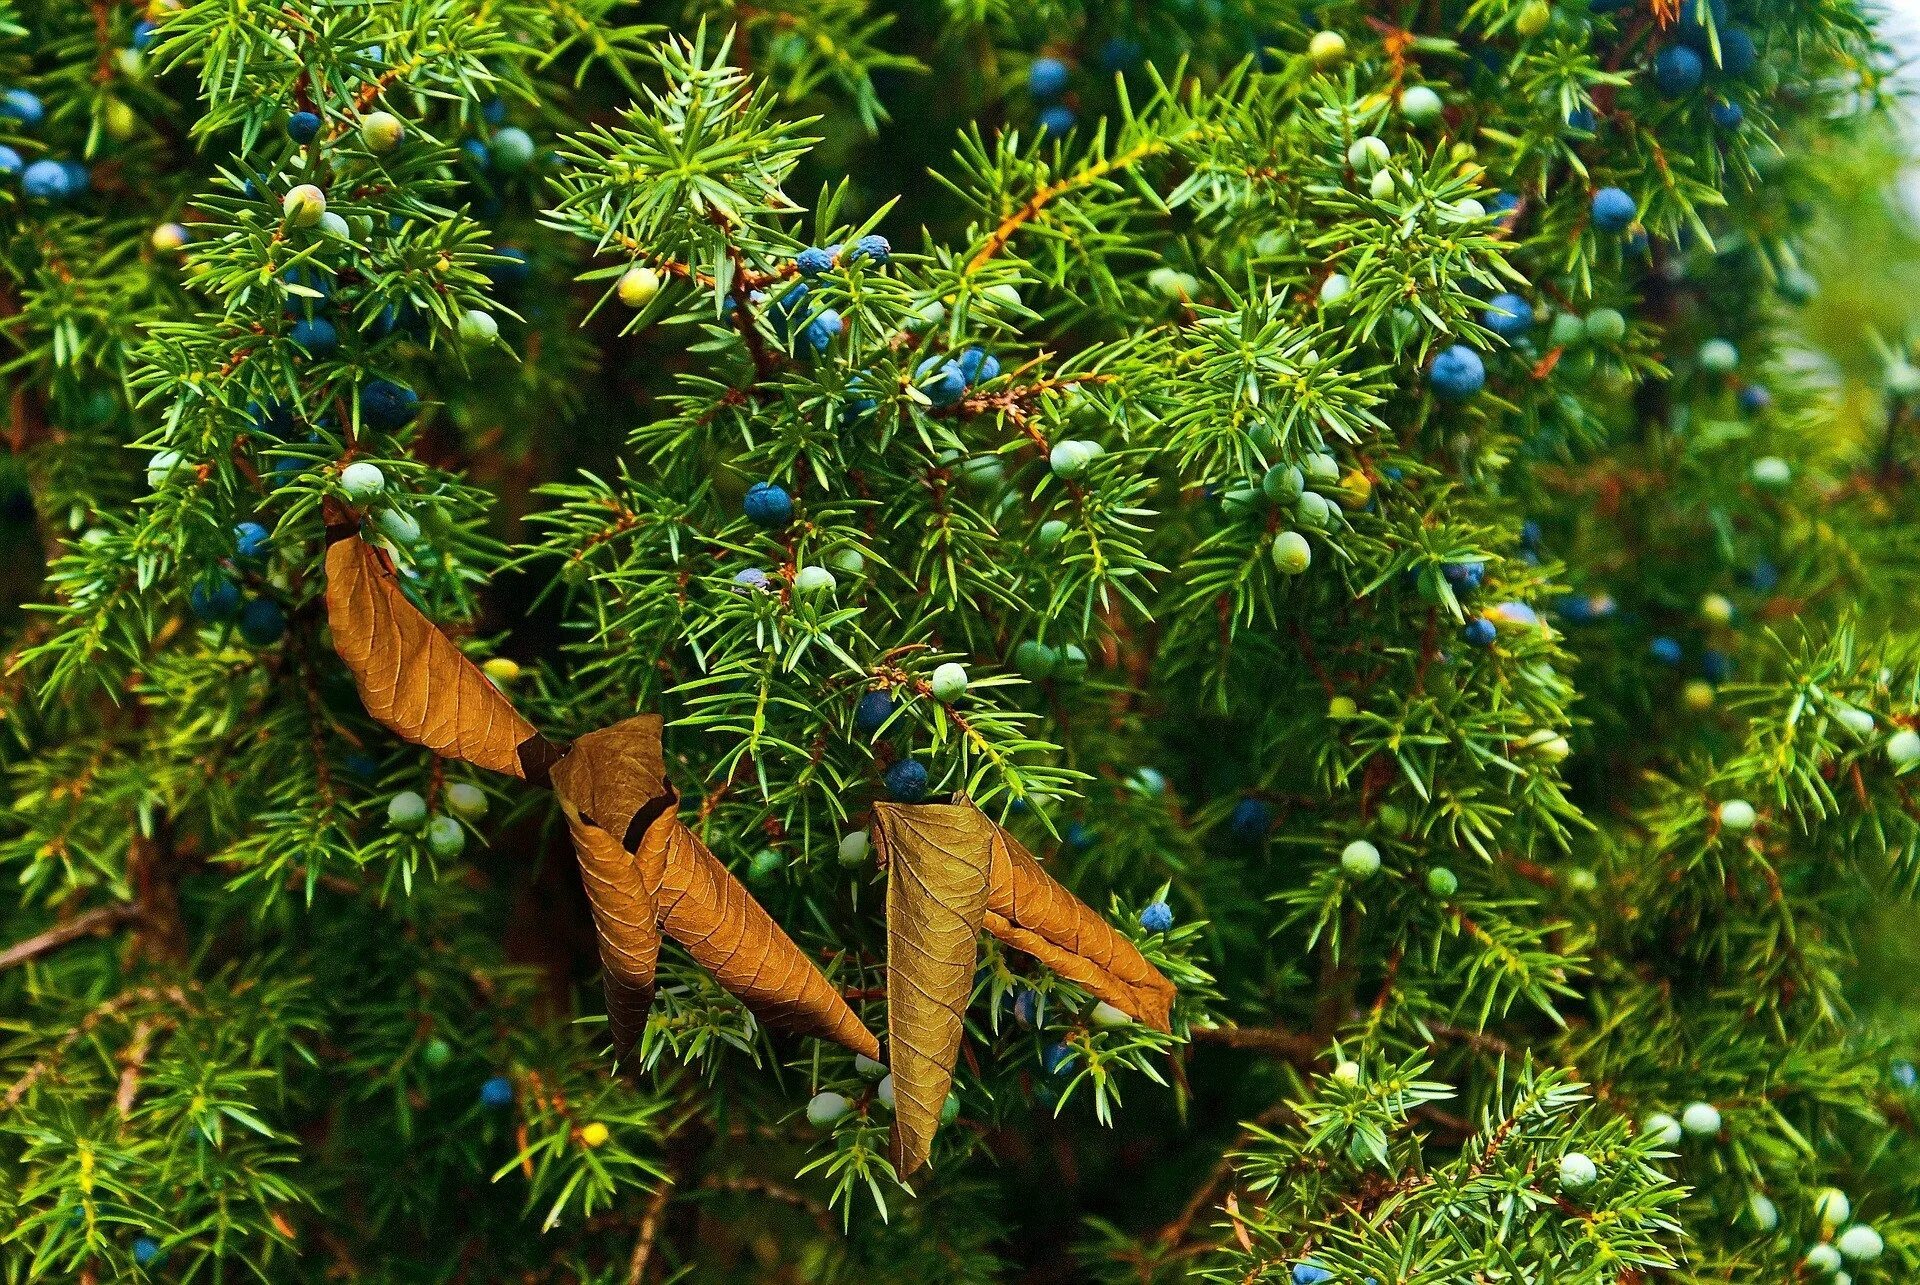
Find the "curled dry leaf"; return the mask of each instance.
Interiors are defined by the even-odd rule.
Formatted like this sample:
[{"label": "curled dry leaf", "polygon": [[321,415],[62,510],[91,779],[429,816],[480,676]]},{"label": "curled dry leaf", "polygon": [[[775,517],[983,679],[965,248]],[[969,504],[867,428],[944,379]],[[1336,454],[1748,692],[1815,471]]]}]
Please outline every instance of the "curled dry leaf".
[{"label": "curled dry leaf", "polygon": [[335,540],[328,549],[326,603],[334,648],[350,671],[369,714],[398,735],[444,756],[524,779],[541,781],[558,750],[543,739],[473,662],[402,594],[385,557],[355,534]]},{"label": "curled dry leaf", "polygon": [[641,1035],[653,996],[660,941],[655,893],[660,875],[644,875],[627,836],[673,806],[676,800],[666,777],[661,747],[661,719],[643,715],[582,737],[552,768],[551,779],[569,827],[595,923],[615,1056],[623,1059]]},{"label": "curled dry leaf", "polygon": [[582,737],[552,770],[553,783],[566,809],[597,926],[617,1052],[623,1055],[642,1029],[661,932],[683,945],[697,962],[769,1025],[836,1041],[855,1052],[878,1058],[880,1047],[837,990],[737,880],[686,827],[675,811],[677,799],[665,774],[659,717],[645,714]]},{"label": "curled dry leaf", "polygon": [[1017,840],[995,825],[985,927],[1004,943],[1033,956],[1053,971],[1137,1020],[1160,1031],[1171,1031],[1170,1015],[1175,988],[1168,979],[1148,962],[1131,940],[1051,877]]},{"label": "curled dry leaf", "polygon": [[983,928],[1140,1022],[1166,1032],[1175,988],[1123,934],[1052,878],[1021,844],[966,799],[947,804],[875,805],[875,830],[888,870],[888,1023],[895,1088],[894,1164],[902,1179],[925,1163],[950,1084],[977,957],[977,934]]},{"label": "curled dry leaf", "polygon": [[853,1052],[878,1060],[881,1052],[876,1037],[860,1021],[834,986],[737,880],[672,811],[655,819],[643,836],[638,855],[642,871],[660,879],[655,894],[661,929],[765,1022],[779,1028],[834,1041]]},{"label": "curled dry leaf", "polygon": [[894,1081],[893,1165],[902,1180],[925,1164],[950,1086],[977,957],[978,938],[987,910],[994,825],[967,801],[955,804],[875,804],[874,831],[887,868],[888,1008],[889,1059]]}]

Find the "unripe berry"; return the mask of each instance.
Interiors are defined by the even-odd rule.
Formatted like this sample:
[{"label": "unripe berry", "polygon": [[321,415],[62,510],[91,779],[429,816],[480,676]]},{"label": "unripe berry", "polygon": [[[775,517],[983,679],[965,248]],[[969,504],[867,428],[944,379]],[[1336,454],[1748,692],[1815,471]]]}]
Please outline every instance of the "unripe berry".
[{"label": "unripe berry", "polygon": [[1276,568],[1286,575],[1297,575],[1307,570],[1311,563],[1312,555],[1311,547],[1306,538],[1297,532],[1288,530],[1278,534],[1271,549],[1271,558]]},{"label": "unripe berry", "polygon": [[458,817],[471,821],[477,821],[486,815],[489,805],[488,797],[479,787],[468,782],[454,782],[447,787],[446,800],[449,811]]},{"label": "unripe berry", "polygon": [[417,520],[404,510],[385,508],[374,514],[374,524],[377,531],[395,544],[410,547],[421,538],[421,529]]},{"label": "unripe berry", "polygon": [[1546,0],[1529,0],[1522,7],[1515,21],[1515,30],[1521,36],[1530,38],[1541,34],[1551,22],[1552,10]]},{"label": "unripe berry", "polygon": [[386,481],[383,473],[377,465],[366,461],[355,461],[342,470],[340,481],[342,488],[352,501],[363,503],[379,495],[385,489]]},{"label": "unripe berry", "polygon": [[1376,846],[1364,839],[1351,841],[1341,852],[1340,863],[1344,873],[1357,880],[1370,879],[1380,869],[1381,857]]},{"label": "unripe berry", "polygon": [[1837,1272],[1842,1265],[1843,1261],[1839,1252],[1833,1245],[1821,1241],[1811,1247],[1804,1260],[1805,1266],[1816,1275],[1829,1276]]},{"label": "unripe berry", "polygon": [[1349,165],[1362,177],[1370,177],[1388,165],[1391,159],[1391,152],[1385,141],[1375,136],[1367,135],[1356,139],[1347,149],[1346,158]]},{"label": "unripe berry", "polygon": [[1347,43],[1340,32],[1329,30],[1323,30],[1315,33],[1310,39],[1307,52],[1309,58],[1316,67],[1329,68],[1343,61],[1347,53]]},{"label": "unripe berry", "polygon": [[1856,1224],[1846,1228],[1834,1242],[1841,1255],[1856,1262],[1869,1262],[1878,1259],[1884,1251],[1884,1241],[1880,1234],[1872,1227],[1865,1224]]},{"label": "unripe berry", "polygon": [[1851,1203],[1846,1194],[1838,1188],[1828,1187],[1817,1192],[1813,1204],[1814,1212],[1824,1225],[1831,1228],[1846,1222],[1851,1214]]},{"label": "unripe berry", "polygon": [[1738,367],[1739,353],[1733,344],[1723,339],[1715,338],[1702,343],[1698,353],[1698,360],[1702,370],[1714,374],[1728,374]]},{"label": "unripe berry", "polygon": [[520,675],[521,669],[517,662],[507,657],[492,657],[483,662],[482,667],[483,673],[497,685],[514,682]]},{"label": "unripe berry", "polygon": [[611,1139],[610,1130],[604,1122],[594,1121],[583,1126],[580,1131],[580,1141],[587,1149],[597,1149]]},{"label": "unripe berry", "polygon": [[616,293],[621,303],[634,310],[642,309],[656,297],[663,283],[659,273],[650,268],[638,266],[629,269],[617,280]]},{"label": "unripe berry", "polygon": [[933,696],[942,703],[951,703],[966,692],[969,682],[968,674],[964,666],[957,662],[946,662],[936,667],[931,676],[930,685]]},{"label": "unripe berry", "polygon": [[1458,880],[1454,872],[1445,867],[1433,867],[1427,872],[1426,881],[1429,892],[1433,895],[1443,899],[1453,896],[1458,890]]},{"label": "unripe berry", "polygon": [[1642,1132],[1662,1147],[1670,1147],[1678,1144],[1683,1136],[1683,1130],[1679,1122],[1672,1115],[1662,1112],[1648,1116],[1642,1123]]},{"label": "unripe berry", "polygon": [[428,823],[426,838],[429,850],[436,858],[451,859],[460,855],[466,845],[466,833],[460,822],[451,816],[436,815]]},{"label": "unripe berry", "polygon": [[894,1075],[890,1072],[881,1078],[876,1087],[875,1096],[878,1102],[884,1107],[890,1111],[894,1109],[896,1101],[896,1088]]},{"label": "unripe berry", "polygon": [[165,252],[177,251],[185,246],[190,240],[190,232],[186,227],[176,222],[167,222],[156,227],[150,238],[152,246],[157,250]]},{"label": "unripe berry", "polygon": [[1104,1029],[1113,1029],[1130,1025],[1133,1021],[1125,1012],[1104,1001],[1099,1001],[1089,1015],[1094,1026]]},{"label": "unripe berry", "polygon": [[849,867],[861,865],[865,862],[870,852],[871,846],[870,833],[865,830],[855,830],[842,837],[837,847],[837,857],[840,864]]},{"label": "unripe berry", "polygon": [[810,1124],[820,1128],[826,1128],[845,1116],[851,1109],[851,1102],[842,1094],[830,1091],[817,1094],[807,1103],[806,1116]]},{"label": "unripe berry", "polygon": [[1686,1133],[1699,1137],[1714,1137],[1722,1130],[1722,1114],[1711,1103],[1695,1102],[1685,1107],[1680,1118],[1681,1127]]},{"label": "unripe berry", "polygon": [[283,216],[288,224],[295,227],[312,227],[318,224],[326,209],[326,198],[321,189],[311,184],[301,184],[290,189],[282,199]]},{"label": "unripe berry", "polygon": [[359,135],[365,146],[374,153],[387,153],[399,145],[405,133],[405,126],[399,118],[386,111],[376,111],[363,116],[359,125]]},{"label": "unripe berry", "polygon": [[1757,822],[1757,814],[1752,805],[1744,800],[1733,799],[1722,802],[1718,807],[1717,814],[1721,826],[1731,832],[1739,833],[1751,830]]},{"label": "unripe berry", "polygon": [[491,314],[477,309],[472,309],[465,312],[460,319],[458,333],[460,340],[469,347],[479,348],[489,346],[498,341],[498,323]]},{"label": "unripe berry", "polygon": [[832,573],[822,566],[810,565],[799,570],[794,579],[794,590],[805,597],[832,592],[838,583]]},{"label": "unripe berry", "polygon": [[1566,1191],[1579,1191],[1592,1184],[1597,1178],[1597,1167],[1589,1157],[1579,1152],[1568,1152],[1561,1157],[1558,1164],[1559,1185]]},{"label": "unripe berry", "polygon": [[1408,122],[1417,126],[1428,124],[1439,119],[1444,109],[1444,105],[1440,96],[1435,90],[1425,85],[1414,85],[1404,90],[1401,94],[1399,103],[1401,112]]},{"label": "unripe berry", "polygon": [[410,830],[418,828],[427,818],[428,810],[425,800],[419,793],[412,791],[403,791],[393,796],[388,805],[388,822],[396,828]]},{"label": "unripe berry", "polygon": [[1777,1228],[1779,1220],[1778,1210],[1773,1200],[1761,1193],[1755,1192],[1749,1197],[1748,1208],[1749,1216],[1755,1227],[1763,1233],[1771,1232]]},{"label": "unripe berry", "polygon": [[1890,736],[1886,744],[1886,752],[1889,760],[1896,769],[1903,770],[1920,760],[1920,733],[1910,729],[1903,729]]},{"label": "unripe berry", "polygon": [[495,131],[490,140],[490,153],[495,164],[502,170],[510,173],[525,169],[532,162],[536,150],[534,142],[525,130],[511,125]]}]

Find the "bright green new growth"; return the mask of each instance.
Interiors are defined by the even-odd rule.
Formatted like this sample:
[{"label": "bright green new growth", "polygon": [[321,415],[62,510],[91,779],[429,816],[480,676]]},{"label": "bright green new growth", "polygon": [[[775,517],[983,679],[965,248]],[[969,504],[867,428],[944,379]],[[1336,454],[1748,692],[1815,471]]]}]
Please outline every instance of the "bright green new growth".
[{"label": "bright green new growth", "polygon": [[[1653,11],[1489,0],[1429,7],[893,6],[874,0],[675,11],[669,31],[605,0],[156,6],[153,44],[136,60],[131,9],[0,4],[0,79],[49,105],[37,128],[0,120],[7,146],[91,165],[93,192],[49,203],[0,187],[0,332],[9,344],[6,483],[34,518],[5,528],[14,596],[47,606],[6,616],[1,861],[17,888],[0,914],[0,1254],[9,1280],[176,1279],[888,1280],[1286,1281],[1306,1259],[1346,1282],[1783,1280],[1827,1256],[1868,1285],[1918,1269],[1910,993],[1878,1003],[1857,955],[1908,930],[1917,871],[1920,669],[1912,639],[1911,366],[1865,441],[1782,348],[1830,158],[1869,146],[1886,56],[1844,0],[1732,6],[1760,64],[1682,100],[1657,94],[1645,66],[1675,36]],[[555,741],[657,711],[679,812],[875,1028],[884,1030],[884,882],[867,829],[888,768],[909,758],[989,811],[1180,987],[1170,1036],[987,939],[948,1120],[911,1198],[887,1165],[887,1068],[769,1031],[671,945],[642,1042],[616,1071],[567,827],[548,792],[438,763],[369,722],[330,645],[321,598],[328,524],[380,543],[406,592]],[[253,648],[188,600],[220,576],[286,614],[285,641]],[[1485,390],[1438,402],[1426,373],[1455,344],[1480,355]],[[1065,102],[1032,102],[1025,70],[1043,52],[1074,64]],[[1496,292],[1528,298],[1539,323],[1508,343],[1485,324]],[[928,391],[974,347],[1000,371],[950,398]],[[742,512],[751,483],[784,487],[794,517],[763,527]],[[1635,229],[1592,226],[1598,188],[1631,195]],[[309,316],[338,332],[328,356],[290,339]],[[236,558],[240,521],[270,528],[266,557]],[[1075,113],[1072,135],[1035,128],[1046,105]],[[323,121],[310,145],[286,136],[293,109]],[[855,711],[887,693],[884,730]]]}]

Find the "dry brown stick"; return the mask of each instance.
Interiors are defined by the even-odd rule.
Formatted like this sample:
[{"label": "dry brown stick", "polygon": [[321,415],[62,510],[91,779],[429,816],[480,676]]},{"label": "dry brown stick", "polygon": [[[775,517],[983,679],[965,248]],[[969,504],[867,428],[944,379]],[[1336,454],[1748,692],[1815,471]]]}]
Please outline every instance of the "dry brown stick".
[{"label": "dry brown stick", "polygon": [[1319,1061],[1324,1047],[1316,1037],[1275,1027],[1195,1027],[1189,1031],[1190,1042],[1218,1045],[1224,1047],[1267,1054],[1304,1065]]},{"label": "dry brown stick", "polygon": [[143,1018],[136,1023],[132,1038],[124,1055],[122,1068],[115,1099],[115,1108],[123,1123],[131,1114],[138,1089],[140,1072],[148,1055],[155,1026],[153,1021]]},{"label": "dry brown stick", "polygon": [[663,1178],[650,1197],[641,1219],[638,1236],[629,1261],[625,1285],[640,1285],[648,1265],[673,1188],[672,1181]]},{"label": "dry brown stick", "polygon": [[0,953],[0,971],[28,962],[84,937],[107,932],[137,917],[142,912],[138,904],[129,902],[99,907],[20,942]]}]

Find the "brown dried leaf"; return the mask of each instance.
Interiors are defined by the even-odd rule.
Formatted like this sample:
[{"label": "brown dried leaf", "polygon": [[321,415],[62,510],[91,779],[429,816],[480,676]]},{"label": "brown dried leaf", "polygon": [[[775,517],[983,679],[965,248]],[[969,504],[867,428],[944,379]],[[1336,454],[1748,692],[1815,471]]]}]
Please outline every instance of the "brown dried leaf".
[{"label": "brown dried leaf", "polygon": [[985,926],[1001,941],[1037,958],[1043,965],[1139,1021],[1160,1031],[1170,1031],[1170,1011],[1176,988],[1142,956],[1134,943],[1050,876],[1018,841],[995,825]]},{"label": "brown dried leaf", "polygon": [[874,832],[889,873],[887,897],[889,1054],[895,1092],[892,1161],[902,1180],[926,1163],[950,1085],[977,959],[978,937],[987,908],[989,871],[995,826],[975,806],[963,804],[876,804]]},{"label": "brown dried leaf", "polygon": [[439,754],[524,779],[539,780],[556,752],[481,671],[403,596],[383,555],[354,534],[332,543],[326,558],[328,618],[335,650],[350,670],[368,713],[396,733]]},{"label": "brown dried leaf", "polygon": [[584,736],[552,767],[551,780],[568,822],[595,923],[615,1055],[623,1059],[643,1032],[653,995],[660,940],[654,891],[660,883],[659,871],[644,872],[625,838],[637,821],[643,825],[674,805],[675,797],[666,777],[660,739],[661,719],[648,714]]},{"label": "brown dried leaf", "polygon": [[671,810],[657,817],[644,833],[637,856],[644,876],[660,880],[654,894],[662,931],[685,948],[725,988],[770,1025],[837,1042],[851,1051],[878,1060],[879,1043],[846,1003],[841,994],[740,883]]}]

